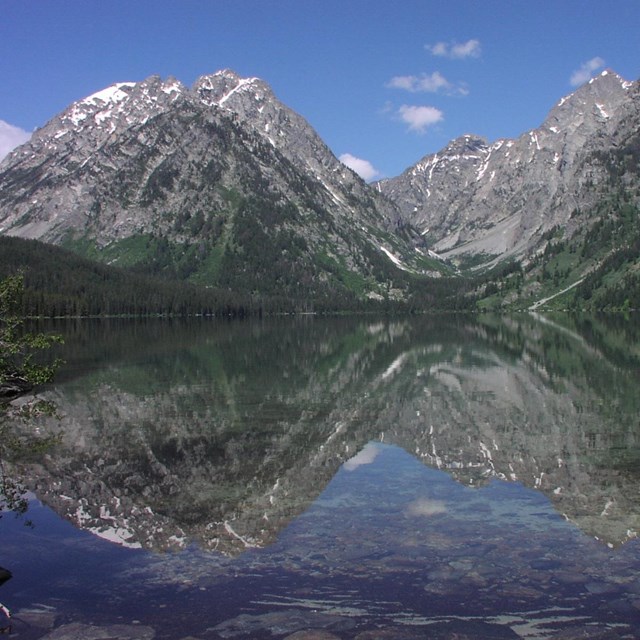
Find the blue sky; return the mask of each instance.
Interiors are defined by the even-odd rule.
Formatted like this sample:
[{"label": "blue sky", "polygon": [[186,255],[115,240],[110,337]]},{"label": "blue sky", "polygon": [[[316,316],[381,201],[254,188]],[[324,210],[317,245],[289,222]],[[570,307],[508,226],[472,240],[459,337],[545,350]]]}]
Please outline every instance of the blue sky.
[{"label": "blue sky", "polygon": [[116,82],[142,80],[150,75],[173,76],[190,86],[198,76],[226,68],[267,81],[281,100],[309,120],[337,156],[360,159],[359,169],[369,178],[395,176],[427,154],[436,152],[457,136],[470,132],[491,140],[516,136],[539,125],[554,104],[591,76],[609,67],[629,81],[640,76],[640,0],[436,0],[0,0],[0,148],[44,123],[71,103]]}]

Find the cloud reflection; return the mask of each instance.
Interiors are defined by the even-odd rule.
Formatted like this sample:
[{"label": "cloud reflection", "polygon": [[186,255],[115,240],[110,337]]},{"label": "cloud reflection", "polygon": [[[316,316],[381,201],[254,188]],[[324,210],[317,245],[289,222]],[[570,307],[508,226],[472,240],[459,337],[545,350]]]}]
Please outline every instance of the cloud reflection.
[{"label": "cloud reflection", "polygon": [[380,447],[374,443],[369,443],[364,446],[362,450],[343,464],[343,469],[347,471],[352,471],[363,465],[370,464],[374,461],[381,451]]},{"label": "cloud reflection", "polygon": [[446,513],[447,509],[445,503],[441,501],[424,498],[419,498],[410,503],[407,508],[407,514],[414,516],[431,516],[443,513]]}]

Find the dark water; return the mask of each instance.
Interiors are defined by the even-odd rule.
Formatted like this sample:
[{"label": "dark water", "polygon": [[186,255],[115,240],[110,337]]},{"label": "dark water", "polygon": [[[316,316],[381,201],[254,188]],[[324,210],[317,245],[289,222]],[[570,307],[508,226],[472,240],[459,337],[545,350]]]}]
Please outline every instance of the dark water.
[{"label": "dark water", "polygon": [[4,513],[0,521],[0,564],[14,574],[0,589],[0,601],[14,612],[13,633],[22,638],[40,638],[71,621],[94,625],[127,624],[152,627],[156,638],[546,638],[640,638],[640,349],[637,323],[629,321],[546,319],[525,315],[513,318],[423,318],[404,320],[298,318],[251,322],[93,321],[59,324],[53,328],[66,336],[65,363],[47,396],[56,401],[62,419],[37,427],[60,434],[59,442],[42,455],[5,462],[5,472],[23,481],[31,501],[25,516]]}]

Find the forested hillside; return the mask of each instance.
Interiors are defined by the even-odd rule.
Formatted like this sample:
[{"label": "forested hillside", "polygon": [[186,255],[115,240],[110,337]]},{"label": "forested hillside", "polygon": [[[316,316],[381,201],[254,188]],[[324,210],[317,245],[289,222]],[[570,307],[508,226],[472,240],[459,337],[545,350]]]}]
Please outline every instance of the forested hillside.
[{"label": "forested hillside", "polygon": [[[23,314],[31,316],[127,315],[176,314],[180,315],[209,314],[243,315],[260,311],[250,297],[226,291],[200,288],[177,281],[151,277],[96,263],[63,249],[37,241],[0,236],[0,279],[21,272],[24,276],[25,290],[23,300]],[[272,301],[277,307],[278,301]]]},{"label": "forested hillside", "polygon": [[[0,236],[0,278],[23,272],[25,287],[22,312],[27,316],[195,315],[237,316],[305,312],[330,313],[350,311],[361,312],[413,312],[417,311],[467,309],[471,307],[472,301],[468,294],[473,287],[471,282],[461,278],[426,279],[403,273],[402,285],[406,300],[400,301],[390,298],[363,300],[347,291],[327,290],[325,294],[314,297],[277,295],[248,295],[231,289],[204,287],[169,278],[106,265],[83,258],[70,251],[34,240]],[[152,272],[158,267],[155,261]]]}]

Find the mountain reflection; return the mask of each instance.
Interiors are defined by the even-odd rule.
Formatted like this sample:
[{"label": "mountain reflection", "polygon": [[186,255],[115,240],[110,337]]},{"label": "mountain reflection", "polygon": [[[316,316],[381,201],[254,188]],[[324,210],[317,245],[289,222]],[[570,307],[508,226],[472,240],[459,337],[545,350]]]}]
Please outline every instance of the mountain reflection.
[{"label": "mountain reflection", "polygon": [[[623,542],[640,531],[640,445],[637,353],[624,325],[610,328],[593,319],[563,325],[532,316],[467,318],[451,316],[395,320],[302,318],[230,323],[215,321],[82,322],[54,327],[67,336],[63,356],[68,362],[51,394],[64,418],[49,428],[61,430],[61,443],[37,464],[23,462],[14,468],[41,500],[81,527],[122,544],[160,550],[193,544],[231,554],[272,542],[285,525],[308,508],[339,469],[349,470],[376,458],[376,442],[398,445],[430,467],[444,470],[465,486],[479,486],[496,477],[543,491],[558,511],[587,533],[613,545]],[[437,513],[444,505],[431,501],[411,505],[416,514]]]}]

